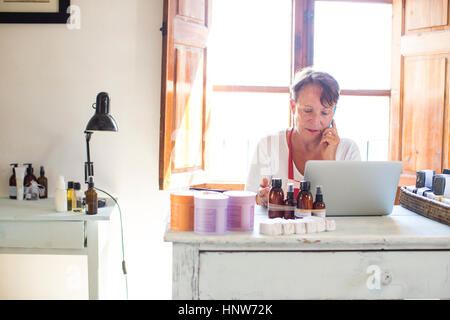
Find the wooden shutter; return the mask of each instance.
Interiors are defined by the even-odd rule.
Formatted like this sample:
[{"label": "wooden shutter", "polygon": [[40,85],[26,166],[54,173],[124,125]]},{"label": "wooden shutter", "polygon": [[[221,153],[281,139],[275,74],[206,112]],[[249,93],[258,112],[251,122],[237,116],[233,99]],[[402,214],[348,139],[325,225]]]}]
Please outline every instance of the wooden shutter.
[{"label": "wooden shutter", "polygon": [[445,168],[449,168],[450,150],[450,127],[449,102],[450,72],[449,63],[450,53],[449,0],[393,0],[393,38],[392,71],[391,115],[390,124],[390,159],[403,161],[403,173],[400,181],[401,185],[415,184],[415,171],[425,169],[435,169],[438,174]]},{"label": "wooden shutter", "polygon": [[164,14],[162,31],[163,35],[162,78],[161,106],[159,180],[160,189],[187,186],[194,183],[199,183],[199,175],[205,170],[205,148],[208,117],[206,90],[207,86],[206,75],[208,26],[210,22],[211,0],[164,0]]}]

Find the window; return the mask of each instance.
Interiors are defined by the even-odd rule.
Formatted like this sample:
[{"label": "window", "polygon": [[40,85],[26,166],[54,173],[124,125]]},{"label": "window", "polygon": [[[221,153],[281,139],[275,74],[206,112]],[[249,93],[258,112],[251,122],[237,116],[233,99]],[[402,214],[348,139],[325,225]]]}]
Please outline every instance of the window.
[{"label": "window", "polygon": [[210,147],[211,154],[207,177],[211,180],[245,181],[247,173],[247,169],[252,159],[254,147],[261,137],[289,126],[289,100],[291,33],[291,0],[213,0],[212,21],[208,46],[208,76],[213,88],[211,99]]},{"label": "window", "polygon": [[163,40],[163,63],[161,115],[160,188],[172,187],[175,176],[183,178],[180,186],[209,182],[244,182],[256,143],[263,136],[289,127],[291,123],[289,107],[289,86],[294,71],[310,65],[334,75],[341,85],[341,95],[335,117],[340,136],[352,138],[358,143],[363,160],[387,160],[389,131],[391,12],[390,0],[343,1],[321,0],[165,0],[163,32],[167,33]]},{"label": "window", "polygon": [[388,160],[389,126],[390,76],[392,5],[384,3],[366,3],[316,0],[314,4],[314,54],[313,59],[315,68],[327,71],[336,78],[341,87],[341,95],[335,117],[340,136],[351,138],[358,144],[363,160]]}]

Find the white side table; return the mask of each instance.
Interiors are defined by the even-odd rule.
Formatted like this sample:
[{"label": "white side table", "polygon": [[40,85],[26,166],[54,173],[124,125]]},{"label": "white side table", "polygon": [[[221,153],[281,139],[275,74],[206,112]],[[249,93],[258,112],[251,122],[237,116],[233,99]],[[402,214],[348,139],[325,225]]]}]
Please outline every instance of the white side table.
[{"label": "white side table", "polygon": [[54,199],[42,199],[35,201],[22,201],[0,198],[0,253],[17,254],[51,254],[74,255],[87,255],[88,267],[89,299],[100,299],[102,295],[102,284],[106,279],[101,278],[107,271],[106,264],[109,241],[109,222],[116,206],[112,201],[107,200],[107,207],[99,208],[97,216],[70,212],[58,213],[54,211]]},{"label": "white side table", "polygon": [[255,228],[253,232],[232,232],[219,236],[205,236],[190,232],[165,231],[164,241],[173,242],[173,299],[364,299],[386,299],[429,298],[450,299],[450,227],[431,220],[398,206],[394,207],[393,213],[387,216],[333,217],[337,225],[337,231],[302,235],[276,236],[259,235],[259,221],[267,217],[267,209],[257,206],[255,214]]}]

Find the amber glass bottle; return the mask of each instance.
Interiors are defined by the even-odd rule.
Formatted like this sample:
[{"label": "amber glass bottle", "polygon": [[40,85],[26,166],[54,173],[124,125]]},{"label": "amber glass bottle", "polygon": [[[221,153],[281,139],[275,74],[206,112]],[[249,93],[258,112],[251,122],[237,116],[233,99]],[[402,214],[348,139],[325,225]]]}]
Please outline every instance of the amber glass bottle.
[{"label": "amber glass bottle", "polygon": [[297,196],[297,210],[296,208],[295,214],[296,218],[301,218],[309,216],[311,216],[311,211],[313,208],[313,197],[310,191],[310,182],[303,179],[300,183],[300,191]]},{"label": "amber glass bottle", "polygon": [[315,201],[313,205],[313,210],[312,215],[314,216],[325,217],[326,215],[326,206],[324,202],[323,201],[323,195],[321,186],[317,186],[316,189],[316,197]]},{"label": "amber glass bottle", "polygon": [[44,168],[42,165],[40,168],[40,176],[37,180],[39,185],[41,186],[40,191],[40,195],[38,196],[42,199],[44,199],[48,197],[48,184],[46,176],[45,178],[45,173]]},{"label": "amber glass bottle", "polygon": [[284,193],[282,187],[282,179],[278,178],[273,178],[272,181],[272,187],[270,191],[269,195],[268,214],[269,218],[276,218],[280,217],[280,218],[284,216]]},{"label": "amber glass bottle", "polygon": [[295,212],[296,202],[294,199],[294,184],[292,183],[288,183],[287,186],[287,197],[285,201],[285,206],[289,207],[291,208],[287,208],[284,212],[284,218],[287,219],[295,219]]},{"label": "amber glass bottle", "polygon": [[87,207],[86,214],[90,215],[94,215],[98,213],[98,203],[97,194],[94,188],[94,181],[92,175],[89,179],[88,185],[88,189],[85,193],[86,197],[86,203]]},{"label": "amber glass bottle", "polygon": [[9,185],[10,193],[9,198],[12,199],[17,199],[17,194],[16,179],[15,172],[14,168],[18,167],[18,164],[14,163],[10,165],[13,166],[12,171],[12,175],[9,180]]}]

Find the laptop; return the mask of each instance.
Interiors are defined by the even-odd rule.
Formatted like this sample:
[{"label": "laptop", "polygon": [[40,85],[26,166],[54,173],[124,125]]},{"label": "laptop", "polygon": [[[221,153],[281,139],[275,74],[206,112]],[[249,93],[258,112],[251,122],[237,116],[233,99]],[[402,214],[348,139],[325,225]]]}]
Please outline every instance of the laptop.
[{"label": "laptop", "polygon": [[402,169],[402,162],[396,161],[325,161],[311,160],[306,163],[305,172],[305,180],[311,181],[311,191],[315,200],[316,186],[321,185],[327,216],[355,216],[378,215],[386,215],[392,212],[400,176]]}]

